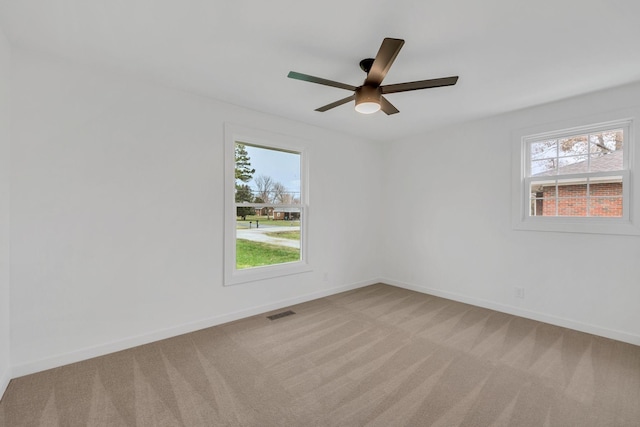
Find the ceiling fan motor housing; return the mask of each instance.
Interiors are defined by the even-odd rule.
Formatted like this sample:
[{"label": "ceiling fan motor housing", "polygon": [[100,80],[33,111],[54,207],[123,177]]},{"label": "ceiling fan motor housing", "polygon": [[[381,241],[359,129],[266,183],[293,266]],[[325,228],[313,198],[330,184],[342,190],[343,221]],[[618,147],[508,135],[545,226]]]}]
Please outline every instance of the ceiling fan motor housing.
[{"label": "ceiling fan motor housing", "polygon": [[380,104],[380,100],[382,95],[382,91],[380,87],[376,87],[364,85],[365,86],[358,87],[355,92],[355,101],[356,105],[363,103],[371,102],[375,103]]}]

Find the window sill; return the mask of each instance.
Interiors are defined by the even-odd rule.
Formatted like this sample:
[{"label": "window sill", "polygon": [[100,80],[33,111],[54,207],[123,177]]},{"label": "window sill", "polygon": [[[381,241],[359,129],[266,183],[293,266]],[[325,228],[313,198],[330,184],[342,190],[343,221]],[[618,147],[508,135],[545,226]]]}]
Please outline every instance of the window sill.
[{"label": "window sill", "polygon": [[628,220],[621,219],[601,218],[583,218],[559,217],[539,218],[528,218],[518,221],[512,225],[515,230],[532,231],[563,232],[573,233],[594,234],[627,235],[640,235],[640,228],[636,226]]}]

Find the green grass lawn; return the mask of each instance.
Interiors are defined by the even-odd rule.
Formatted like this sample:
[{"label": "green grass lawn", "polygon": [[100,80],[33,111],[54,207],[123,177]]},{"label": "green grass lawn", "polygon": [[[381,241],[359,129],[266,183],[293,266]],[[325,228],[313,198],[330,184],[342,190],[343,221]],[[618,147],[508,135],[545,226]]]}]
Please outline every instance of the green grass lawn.
[{"label": "green grass lawn", "polygon": [[267,235],[272,237],[289,239],[299,241],[300,239],[300,231],[298,230],[296,231],[280,231],[264,233]]},{"label": "green grass lawn", "polygon": [[242,239],[236,239],[236,268],[241,269],[299,261],[300,259],[300,253],[299,249],[280,246],[257,242],[250,241]]}]

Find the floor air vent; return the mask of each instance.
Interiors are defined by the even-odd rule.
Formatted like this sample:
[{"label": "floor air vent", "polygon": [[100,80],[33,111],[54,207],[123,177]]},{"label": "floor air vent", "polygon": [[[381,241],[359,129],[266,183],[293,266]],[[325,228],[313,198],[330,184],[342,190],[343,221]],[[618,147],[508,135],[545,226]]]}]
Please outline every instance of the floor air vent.
[{"label": "floor air vent", "polygon": [[271,320],[275,320],[280,318],[296,314],[296,313],[291,310],[288,310],[283,312],[268,316],[266,317]]}]

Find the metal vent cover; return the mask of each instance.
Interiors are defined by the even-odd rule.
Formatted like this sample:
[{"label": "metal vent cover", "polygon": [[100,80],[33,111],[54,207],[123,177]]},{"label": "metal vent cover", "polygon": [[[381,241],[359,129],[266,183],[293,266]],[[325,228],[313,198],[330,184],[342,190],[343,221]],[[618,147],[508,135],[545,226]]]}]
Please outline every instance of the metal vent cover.
[{"label": "metal vent cover", "polygon": [[286,311],[268,316],[266,317],[271,320],[275,320],[280,318],[296,314],[296,313],[291,310],[288,310]]}]

